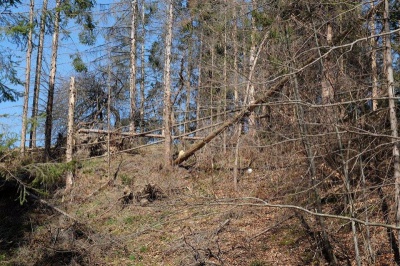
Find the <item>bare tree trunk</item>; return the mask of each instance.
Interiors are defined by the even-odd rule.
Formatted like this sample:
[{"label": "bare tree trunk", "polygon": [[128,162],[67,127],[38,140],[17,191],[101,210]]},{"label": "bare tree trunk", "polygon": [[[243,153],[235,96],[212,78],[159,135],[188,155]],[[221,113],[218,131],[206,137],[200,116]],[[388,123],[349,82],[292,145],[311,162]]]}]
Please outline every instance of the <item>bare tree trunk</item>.
[{"label": "bare tree trunk", "polygon": [[214,78],[215,62],[215,56],[214,45],[212,44],[210,45],[211,55],[211,71],[209,70],[210,75],[209,79],[210,85],[210,114],[210,124],[213,124],[214,122]]},{"label": "bare tree trunk", "polygon": [[198,130],[203,126],[200,124],[201,110],[201,98],[202,82],[202,78],[201,80],[202,74],[202,62],[203,56],[202,58],[203,40],[203,34],[201,31],[200,36],[200,51],[198,67],[198,73],[197,88],[196,107],[196,118],[197,122],[196,123],[196,129]]},{"label": "bare tree trunk", "polygon": [[[227,90],[228,86],[227,69],[227,18],[227,1],[225,0],[224,21],[225,26],[224,29],[224,49],[223,70],[223,78],[224,82],[223,87],[224,85],[223,98],[223,121],[226,121],[227,117],[226,115],[227,107]],[[223,133],[223,152],[225,155],[227,151],[226,146],[227,148],[227,133],[225,130]]]},{"label": "bare tree trunk", "polygon": [[38,48],[36,63],[35,79],[34,88],[34,92],[32,110],[32,115],[31,117],[32,123],[30,131],[30,137],[29,148],[36,148],[37,136],[38,110],[39,100],[41,76],[42,64],[43,58],[44,40],[46,20],[47,12],[47,8],[48,0],[43,0],[42,13],[40,19],[39,41]]},{"label": "bare tree trunk", "polygon": [[145,93],[145,38],[146,33],[145,22],[145,1],[143,0],[142,3],[141,17],[142,29],[142,37],[143,39],[141,43],[141,52],[140,56],[141,66],[141,71],[140,90],[140,131],[143,132],[145,131],[144,126],[144,113]]},{"label": "bare tree trunk", "polygon": [[32,44],[33,27],[34,11],[34,0],[30,0],[29,26],[30,26],[27,43],[28,47],[27,46],[26,61],[25,84],[24,96],[23,115],[22,122],[21,141],[20,146],[22,155],[23,154],[25,153],[26,142],[27,124],[27,118],[29,101],[30,79],[31,68]]},{"label": "bare tree trunk", "polygon": [[[185,79],[186,80],[185,84],[186,90],[186,96],[185,113],[184,118],[185,116],[184,123],[184,134],[190,132],[190,126],[189,122],[191,119],[190,115],[191,113],[190,102],[191,104],[191,85],[192,69],[191,62],[190,60],[187,64],[186,70],[187,76]],[[193,43],[191,43],[189,48],[188,49],[188,59],[192,58],[192,49]]]},{"label": "bare tree trunk", "polygon": [[107,77],[107,170],[109,181],[110,182],[112,182],[111,177],[111,153],[110,149],[111,129],[111,99],[112,101],[111,94],[111,89],[112,91],[111,84],[111,50],[112,49],[108,48],[108,56]]},{"label": "bare tree trunk", "polygon": [[167,27],[167,32],[165,42],[165,51],[164,74],[164,107],[163,114],[164,124],[165,146],[164,160],[165,168],[168,169],[172,169],[172,148],[171,125],[171,113],[172,109],[171,96],[171,73],[170,75],[171,67],[171,59],[172,37],[173,15],[173,0],[169,0]]},{"label": "bare tree trunk", "polygon": [[[396,102],[394,88],[393,64],[392,60],[390,32],[389,19],[389,4],[388,0],[385,0],[384,21],[384,32],[386,32],[385,39],[384,60],[384,64],[386,67],[386,78],[389,101],[389,108],[390,122],[392,134],[393,152],[393,160],[395,187],[395,199],[396,205],[395,212],[395,223],[398,228],[400,225],[400,159],[398,143],[398,124],[396,110]],[[397,232],[397,245],[400,249],[400,229]],[[400,250],[397,250],[397,257],[400,253]]]},{"label": "bare tree trunk", "polygon": [[[364,208],[365,220],[366,223],[369,223],[369,217],[368,198],[367,193],[368,189],[364,172],[364,166],[362,157],[361,156],[357,159],[359,160],[360,171],[362,179],[362,200]],[[366,225],[366,235],[365,239],[366,245],[366,249],[368,252],[368,263],[371,265],[375,264],[375,257],[371,244],[371,240],[370,227]],[[361,144],[359,144],[360,148],[360,150],[362,149]]]},{"label": "bare tree trunk", "polygon": [[[348,155],[345,158],[343,145],[342,140],[339,131],[338,127],[335,125],[335,129],[337,137],[339,149],[339,155],[340,155],[343,172],[344,178],[344,182],[347,199],[348,205],[346,208],[348,207],[350,216],[354,218],[355,218],[354,205],[351,188],[351,181],[349,176],[349,172],[348,163],[350,159]],[[354,246],[355,250],[355,259],[358,266],[361,266],[361,259],[359,251],[358,240],[357,234],[356,225],[354,221],[351,221],[351,225],[353,237]],[[348,146],[350,147],[350,141]]]},{"label": "bare tree trunk", "polygon": [[57,65],[58,44],[59,36],[59,30],[60,16],[61,12],[60,10],[61,0],[57,0],[55,9],[56,11],[55,15],[54,28],[53,38],[52,43],[52,47],[51,66],[49,78],[49,87],[48,92],[46,112],[45,131],[45,153],[46,161],[50,159],[51,142],[52,138],[51,139],[52,134],[53,108],[55,81]]},{"label": "bare tree trunk", "polygon": [[[311,185],[313,189],[314,198],[317,212],[322,214],[322,207],[320,195],[318,188],[317,179],[317,175],[315,163],[315,155],[310,142],[307,131],[308,131],[304,120],[304,112],[301,104],[296,104],[296,109],[297,119],[299,127],[302,140],[307,156],[309,162],[309,166],[311,175]],[[323,217],[319,216],[317,219],[318,226],[320,227],[320,232],[317,237],[320,238],[320,243],[324,257],[330,265],[337,265],[337,260],[335,255],[327,233],[325,227],[325,223]],[[295,74],[293,80],[294,84],[294,93],[296,102],[300,102],[300,98],[298,90],[298,82]]]},{"label": "bare tree trunk", "polygon": [[[68,120],[67,139],[66,160],[67,163],[72,161],[73,157],[74,133],[74,114],[76,97],[75,78],[71,77],[70,83],[69,94],[69,99]],[[73,182],[73,174],[70,170],[67,174],[66,179],[66,191],[68,191],[72,188]]]},{"label": "bare tree trunk", "polygon": [[[321,90],[322,104],[326,104],[333,103],[334,99],[334,93],[333,84],[334,84],[332,72],[332,64],[331,64],[329,56],[328,56],[324,62],[321,58],[322,66],[322,71]],[[332,27],[330,23],[327,24],[326,35],[326,42],[329,47],[332,43]]]},{"label": "bare tree trunk", "polygon": [[[372,90],[372,111],[376,111],[378,107],[378,102],[376,98],[378,97],[378,83],[377,64],[376,59],[377,61],[376,42],[375,37],[371,37],[370,39],[371,53],[371,58]],[[375,19],[375,12],[376,14],[375,8],[374,1],[370,2],[371,9],[373,13],[369,21],[370,35],[373,36],[376,34]]]},{"label": "bare tree trunk", "polygon": [[[243,107],[240,112],[239,112],[233,117],[224,123],[219,127],[208,135],[195,144],[183,154],[176,159],[175,158],[174,164],[179,164],[185,161],[190,157],[197,151],[203,147],[227,128],[236,123],[246,115],[268,99],[272,95],[286,82],[287,82],[290,76],[285,76],[265,93],[262,98],[257,99],[252,103],[248,105]],[[311,57],[306,61],[305,66],[315,59]]]},{"label": "bare tree trunk", "polygon": [[[322,213],[322,206],[318,184],[316,167],[315,162],[315,152],[311,143],[305,118],[304,110],[302,104],[300,104],[301,100],[299,89],[299,85],[298,81],[297,74],[295,74],[290,77],[293,85],[294,99],[297,104],[295,106],[295,110],[301,138],[307,158],[309,165],[310,177],[310,181],[312,189],[314,196],[315,207],[318,213]],[[316,235],[324,257],[329,264],[330,265],[337,265],[338,263],[335,254],[325,227],[325,220],[320,216],[316,218],[317,225],[319,226],[319,231]],[[287,35],[288,43],[288,49],[290,54],[290,37],[291,36]]]},{"label": "bare tree trunk", "polygon": [[[245,103],[247,104],[253,102],[255,98],[255,90],[253,80],[253,75],[255,67],[256,61],[256,31],[255,18],[252,14],[251,19],[251,45],[249,53],[249,71],[247,83],[246,93],[246,97],[247,101]],[[250,113],[248,122],[249,124],[249,135],[253,137],[255,136],[256,130],[256,120],[254,111]],[[253,10],[257,7],[257,3],[256,0],[252,0],[252,10]]]},{"label": "bare tree trunk", "polygon": [[137,0],[131,0],[131,29],[130,35],[131,39],[130,56],[130,93],[130,125],[129,129],[133,134],[135,131],[135,124],[136,102],[136,28],[137,6]]},{"label": "bare tree trunk", "polygon": [[[238,89],[239,77],[238,56],[239,55],[238,48],[237,38],[238,34],[238,25],[237,17],[234,22],[233,29],[232,37],[233,41],[233,46],[234,56],[233,62],[234,74],[234,97],[235,107],[237,108],[239,104],[239,87]],[[239,13],[236,13],[235,16],[239,16]]]}]

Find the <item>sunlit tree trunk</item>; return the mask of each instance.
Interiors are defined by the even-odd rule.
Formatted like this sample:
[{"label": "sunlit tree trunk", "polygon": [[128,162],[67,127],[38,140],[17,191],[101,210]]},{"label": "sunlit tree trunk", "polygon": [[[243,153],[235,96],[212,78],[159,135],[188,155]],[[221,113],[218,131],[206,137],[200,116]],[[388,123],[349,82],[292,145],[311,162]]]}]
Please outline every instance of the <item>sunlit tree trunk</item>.
[{"label": "sunlit tree trunk", "polygon": [[171,125],[171,114],[172,110],[171,95],[171,59],[172,37],[173,15],[173,0],[169,0],[168,6],[168,15],[166,29],[167,27],[167,33],[165,39],[165,51],[164,74],[163,84],[164,86],[164,108],[163,112],[164,126],[165,147],[164,156],[164,164],[166,169],[171,169],[172,165],[172,148]]},{"label": "sunlit tree trunk", "polygon": [[[186,71],[187,75],[185,79],[186,80],[185,85],[186,83],[186,98],[185,113],[185,117],[184,132],[185,134],[189,132],[190,130],[190,126],[189,122],[191,118],[190,116],[191,110],[190,106],[191,100],[191,92],[192,94],[191,87],[192,69],[191,65],[192,63],[191,61],[187,62],[186,69]],[[192,47],[193,43],[190,43],[190,47],[188,49],[188,57],[189,61],[192,55]]]},{"label": "sunlit tree trunk", "polygon": [[130,54],[130,84],[129,82],[130,92],[130,132],[135,133],[135,124],[136,102],[136,28],[137,6],[137,0],[131,0],[131,30],[130,35],[131,39]]},{"label": "sunlit tree trunk", "polygon": [[[200,32],[200,48],[198,67],[198,72],[197,87],[196,106],[196,121],[197,119],[196,126],[196,130],[198,130],[202,127],[202,123],[200,121],[201,117],[202,99],[201,94],[202,96],[202,73],[203,69],[202,67],[203,63],[202,62],[203,58],[202,54],[203,50],[203,34],[204,33]],[[197,137],[198,133],[196,133]]]},{"label": "sunlit tree trunk", "polygon": [[[255,90],[253,80],[254,67],[256,59],[256,25],[255,18],[252,14],[251,17],[251,34],[250,32],[251,38],[251,45],[249,53],[249,71],[247,83],[246,94],[247,102],[245,103],[249,103],[254,102],[255,98]],[[249,117],[249,132],[250,136],[255,136],[256,128],[256,123],[255,112],[251,112],[250,116]],[[257,6],[257,2],[254,0],[252,0],[252,8],[250,9],[254,10]]]},{"label": "sunlit tree trunk", "polygon": [[[73,151],[74,129],[74,117],[75,103],[76,97],[75,78],[71,77],[70,81],[69,94],[69,101],[68,118],[67,139],[66,160],[67,163],[72,161],[73,157]],[[73,183],[73,175],[72,171],[69,171],[66,176],[66,191],[70,191],[72,187]]]},{"label": "sunlit tree trunk", "polygon": [[40,18],[40,22],[39,39],[37,56],[36,63],[34,90],[31,121],[32,125],[30,131],[30,140],[29,147],[32,148],[36,147],[37,139],[37,126],[39,98],[41,78],[41,75],[43,56],[45,29],[47,12],[47,8],[48,0],[43,0],[42,13]]},{"label": "sunlit tree trunk", "polygon": [[30,1],[29,25],[29,30],[27,44],[26,62],[25,83],[23,112],[22,124],[21,139],[20,147],[21,149],[21,153],[25,153],[26,142],[27,124],[28,107],[29,101],[30,80],[31,68],[32,44],[32,40],[34,12],[34,0]]},{"label": "sunlit tree trunk", "polygon": [[[326,104],[333,103],[334,97],[333,81],[332,68],[332,64],[331,64],[329,56],[324,60],[322,60],[322,69],[321,90],[322,104]],[[328,23],[326,27],[326,42],[329,47],[332,43],[332,37],[333,39],[332,32],[332,27],[330,23]]]},{"label": "sunlit tree trunk", "polygon": [[140,131],[143,132],[145,131],[143,127],[144,127],[144,113],[145,93],[145,38],[146,33],[145,22],[145,2],[144,0],[142,1],[141,12],[142,33],[142,35],[141,50],[140,54],[141,70],[140,91]]},{"label": "sunlit tree trunk", "polygon": [[377,64],[376,59],[377,61],[376,41],[374,36],[376,31],[375,22],[375,8],[374,1],[370,2],[371,9],[373,13],[370,18],[369,21],[369,27],[371,38],[370,37],[371,55],[371,63],[372,93],[372,107],[373,111],[376,111],[378,107],[378,102],[376,98],[378,97],[378,83]]},{"label": "sunlit tree trunk", "polygon": [[54,21],[54,30],[52,42],[52,47],[51,66],[49,78],[49,86],[48,93],[46,110],[45,133],[45,152],[46,160],[50,159],[51,139],[52,134],[53,106],[54,93],[55,85],[55,81],[57,66],[58,43],[59,37],[59,29],[61,10],[60,11],[61,0],[57,0],[55,9],[56,11]]},{"label": "sunlit tree trunk", "polygon": [[[388,0],[385,0],[384,19],[384,32],[386,33],[385,37],[384,58],[384,64],[386,67],[386,78],[387,88],[389,100],[389,116],[392,134],[393,152],[394,182],[395,180],[395,200],[396,204],[395,213],[395,223],[398,228],[400,225],[400,157],[398,143],[398,124],[396,110],[396,104],[394,83],[393,64],[391,48],[391,39],[389,21],[389,4]],[[400,249],[400,229],[397,232],[397,248]],[[400,250],[397,250],[397,254],[399,254]]]}]

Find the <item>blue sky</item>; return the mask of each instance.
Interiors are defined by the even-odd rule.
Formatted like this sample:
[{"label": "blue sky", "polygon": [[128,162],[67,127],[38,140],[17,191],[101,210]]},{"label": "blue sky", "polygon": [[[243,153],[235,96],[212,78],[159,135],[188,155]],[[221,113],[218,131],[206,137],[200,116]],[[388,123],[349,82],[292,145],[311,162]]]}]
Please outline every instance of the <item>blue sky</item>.
[{"label": "blue sky", "polygon": [[[76,75],[71,64],[72,59],[70,57],[71,54],[79,53],[82,57],[84,61],[89,62],[95,55],[89,52],[90,47],[80,44],[78,38],[78,27],[72,21],[65,29],[72,33],[68,36],[64,35],[60,36],[57,68],[56,85],[68,80],[70,76]],[[16,102],[4,102],[0,103],[0,132],[7,133],[20,136],[21,132],[22,116],[23,96]],[[4,39],[0,44],[3,48],[13,50],[13,60],[20,62],[16,68],[19,77],[23,82],[25,78],[25,61],[26,51],[22,48],[17,48],[15,44],[11,43]],[[48,80],[48,70],[50,62],[51,44],[51,36],[48,34],[45,38],[44,61],[44,70],[42,73],[44,80]],[[98,0],[93,13],[98,16],[107,16],[107,10],[113,1]],[[24,0],[21,6],[9,10],[14,13],[20,12],[29,13],[29,1]],[[34,73],[36,57],[35,49],[32,58],[32,62],[31,85],[32,85],[34,80]],[[22,93],[24,89],[22,85],[17,85],[7,84],[11,87]],[[41,90],[43,95],[47,95],[46,85],[42,80]],[[42,6],[41,2],[35,4],[35,11],[39,13]],[[32,86],[31,86],[30,93],[29,107],[31,107],[32,101]],[[101,45],[103,42],[99,35],[96,45]],[[45,97],[41,96],[40,104],[45,105],[44,101]],[[101,27],[107,26],[106,21],[101,23]],[[31,112],[29,109],[28,115],[29,117]],[[49,5],[50,9],[54,3]],[[107,23],[111,23],[109,19]],[[33,41],[37,44],[37,40]]]}]

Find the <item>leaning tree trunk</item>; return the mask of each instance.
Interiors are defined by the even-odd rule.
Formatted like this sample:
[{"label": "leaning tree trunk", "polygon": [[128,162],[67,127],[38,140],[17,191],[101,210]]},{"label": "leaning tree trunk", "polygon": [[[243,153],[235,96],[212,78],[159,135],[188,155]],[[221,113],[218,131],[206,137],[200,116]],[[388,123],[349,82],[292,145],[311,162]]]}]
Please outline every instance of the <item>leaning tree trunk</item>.
[{"label": "leaning tree trunk", "polygon": [[[281,88],[281,86],[287,82],[290,76],[285,76],[278,82],[273,86],[260,98],[255,100],[251,103],[242,108],[237,114],[225,122],[219,127],[208,135],[196,143],[191,146],[188,150],[181,154],[178,158],[174,160],[174,164],[180,164],[185,161],[193,155],[213,139],[225,130],[236,123],[245,116],[247,115],[264,102]],[[316,59],[311,57],[304,63],[307,65]]]},{"label": "leaning tree trunk", "polygon": [[30,0],[30,4],[29,23],[30,27],[28,35],[27,46],[26,61],[25,84],[24,96],[23,115],[22,122],[21,141],[20,143],[21,153],[25,153],[26,142],[27,122],[27,117],[29,100],[30,78],[31,69],[32,43],[33,28],[34,10],[34,0]]},{"label": "leaning tree trunk", "polygon": [[57,61],[58,47],[60,16],[61,12],[60,10],[61,0],[57,0],[55,9],[56,11],[55,15],[54,28],[53,38],[52,43],[52,47],[51,66],[49,80],[49,85],[47,101],[46,113],[45,130],[45,153],[46,161],[50,159],[50,155],[52,130],[52,122],[53,118],[52,114],[53,108],[53,101],[54,97],[55,81],[57,66]]},{"label": "leaning tree trunk", "polygon": [[30,131],[30,137],[29,148],[35,148],[37,139],[38,107],[40,88],[42,64],[43,58],[44,40],[46,20],[47,12],[47,8],[48,0],[43,0],[42,13],[40,19],[40,25],[38,49],[36,63],[35,79],[34,88],[34,92],[32,110],[32,117],[31,115],[32,125]]}]

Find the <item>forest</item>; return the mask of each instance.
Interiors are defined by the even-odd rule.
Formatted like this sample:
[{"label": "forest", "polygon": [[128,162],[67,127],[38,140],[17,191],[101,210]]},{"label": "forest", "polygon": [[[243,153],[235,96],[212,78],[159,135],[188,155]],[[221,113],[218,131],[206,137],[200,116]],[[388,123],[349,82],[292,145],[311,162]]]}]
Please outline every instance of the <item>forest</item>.
[{"label": "forest", "polygon": [[[396,265],[400,265],[400,152],[399,148],[400,88],[400,1],[392,0],[117,0],[107,2],[102,0],[2,0],[0,5],[0,236],[0,265]],[[17,134],[1,122],[6,118],[19,126]],[[16,118],[8,113],[8,103],[17,104],[19,112]]]}]

